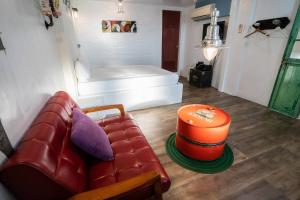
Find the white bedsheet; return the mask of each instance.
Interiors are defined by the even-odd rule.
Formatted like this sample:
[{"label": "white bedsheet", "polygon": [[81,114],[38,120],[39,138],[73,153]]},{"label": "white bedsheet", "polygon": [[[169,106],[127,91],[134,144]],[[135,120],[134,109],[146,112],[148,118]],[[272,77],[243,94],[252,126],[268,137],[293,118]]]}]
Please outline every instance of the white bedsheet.
[{"label": "white bedsheet", "polygon": [[133,90],[143,88],[162,86],[170,85],[174,85],[178,83],[179,78],[178,74],[167,71],[155,66],[141,65],[135,66],[109,67],[95,68],[91,70],[91,76],[89,80],[85,82],[78,82],[78,88],[80,96],[97,95],[105,93],[116,92],[120,92],[126,90]]}]

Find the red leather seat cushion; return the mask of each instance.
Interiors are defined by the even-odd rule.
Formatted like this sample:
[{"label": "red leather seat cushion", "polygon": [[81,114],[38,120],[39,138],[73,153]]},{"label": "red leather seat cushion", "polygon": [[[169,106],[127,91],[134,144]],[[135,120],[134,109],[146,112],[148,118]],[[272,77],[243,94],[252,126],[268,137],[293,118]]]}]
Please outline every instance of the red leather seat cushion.
[{"label": "red leather seat cushion", "polygon": [[131,178],[137,175],[153,170],[157,171],[161,176],[161,180],[164,192],[168,190],[170,186],[170,179],[161,165],[140,129],[134,121],[130,114],[125,115],[127,116],[121,117],[117,116],[104,119],[98,122],[100,126],[102,126],[107,134],[111,143],[115,160],[107,162],[96,162],[92,164],[89,170],[89,188],[92,189],[108,185]]}]

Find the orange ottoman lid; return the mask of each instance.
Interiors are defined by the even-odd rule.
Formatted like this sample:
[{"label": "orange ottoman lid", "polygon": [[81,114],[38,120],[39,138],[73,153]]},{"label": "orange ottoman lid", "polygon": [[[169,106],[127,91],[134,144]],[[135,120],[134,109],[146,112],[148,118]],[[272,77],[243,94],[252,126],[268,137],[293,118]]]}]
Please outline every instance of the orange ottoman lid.
[{"label": "orange ottoman lid", "polygon": [[231,120],[230,116],[224,111],[218,108],[209,105],[195,104],[184,106],[178,110],[178,115],[177,130],[178,134],[182,135],[186,137],[191,140],[203,143],[218,143],[223,142],[227,138],[229,126],[230,126]]},{"label": "orange ottoman lid", "polygon": [[195,104],[191,104],[193,105],[189,105],[181,107],[178,111],[178,118],[184,122],[192,126],[194,126],[200,128],[214,128],[221,127],[228,124],[231,120],[229,114],[218,108],[209,105]]}]

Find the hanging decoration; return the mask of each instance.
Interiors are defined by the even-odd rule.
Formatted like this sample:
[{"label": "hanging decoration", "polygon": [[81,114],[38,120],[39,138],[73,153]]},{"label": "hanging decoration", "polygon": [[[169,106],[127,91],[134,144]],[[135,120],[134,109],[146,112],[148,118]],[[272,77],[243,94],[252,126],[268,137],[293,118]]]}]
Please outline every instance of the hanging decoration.
[{"label": "hanging decoration", "polygon": [[52,13],[54,17],[59,18],[57,17],[61,16],[61,13],[59,9],[60,7],[60,1],[58,0],[50,0],[50,2],[54,5],[52,6],[51,7]]},{"label": "hanging decoration", "polygon": [[63,2],[66,6],[66,7],[70,9],[71,7],[71,1],[69,0],[63,0]]},{"label": "hanging decoration", "polygon": [[247,38],[255,33],[260,33],[268,37],[271,36],[266,32],[263,30],[268,30],[275,29],[278,27],[280,27],[280,29],[284,29],[290,22],[289,18],[287,17],[282,17],[280,18],[276,18],[261,20],[255,22],[252,26],[254,29],[254,31],[246,35],[245,38]]},{"label": "hanging decoration", "polygon": [[54,25],[53,18],[53,17],[57,18],[62,15],[59,9],[60,5],[59,0],[40,0],[41,10],[43,17],[44,15],[45,25],[45,26],[48,31],[48,28]]}]

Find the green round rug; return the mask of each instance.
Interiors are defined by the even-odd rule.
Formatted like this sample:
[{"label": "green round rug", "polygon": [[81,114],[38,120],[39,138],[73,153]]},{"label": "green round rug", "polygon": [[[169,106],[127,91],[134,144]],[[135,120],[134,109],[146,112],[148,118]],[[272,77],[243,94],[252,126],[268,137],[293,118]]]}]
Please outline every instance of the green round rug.
[{"label": "green round rug", "polygon": [[234,160],[233,152],[232,151],[230,147],[226,144],[225,147],[223,155],[219,158],[213,161],[205,161],[195,160],[187,157],[181,153],[176,149],[175,142],[176,133],[172,133],[174,134],[171,134],[166,142],[166,149],[167,153],[172,160],[176,163],[185,168],[193,171],[203,173],[212,174],[221,172],[229,168],[232,164]]}]

